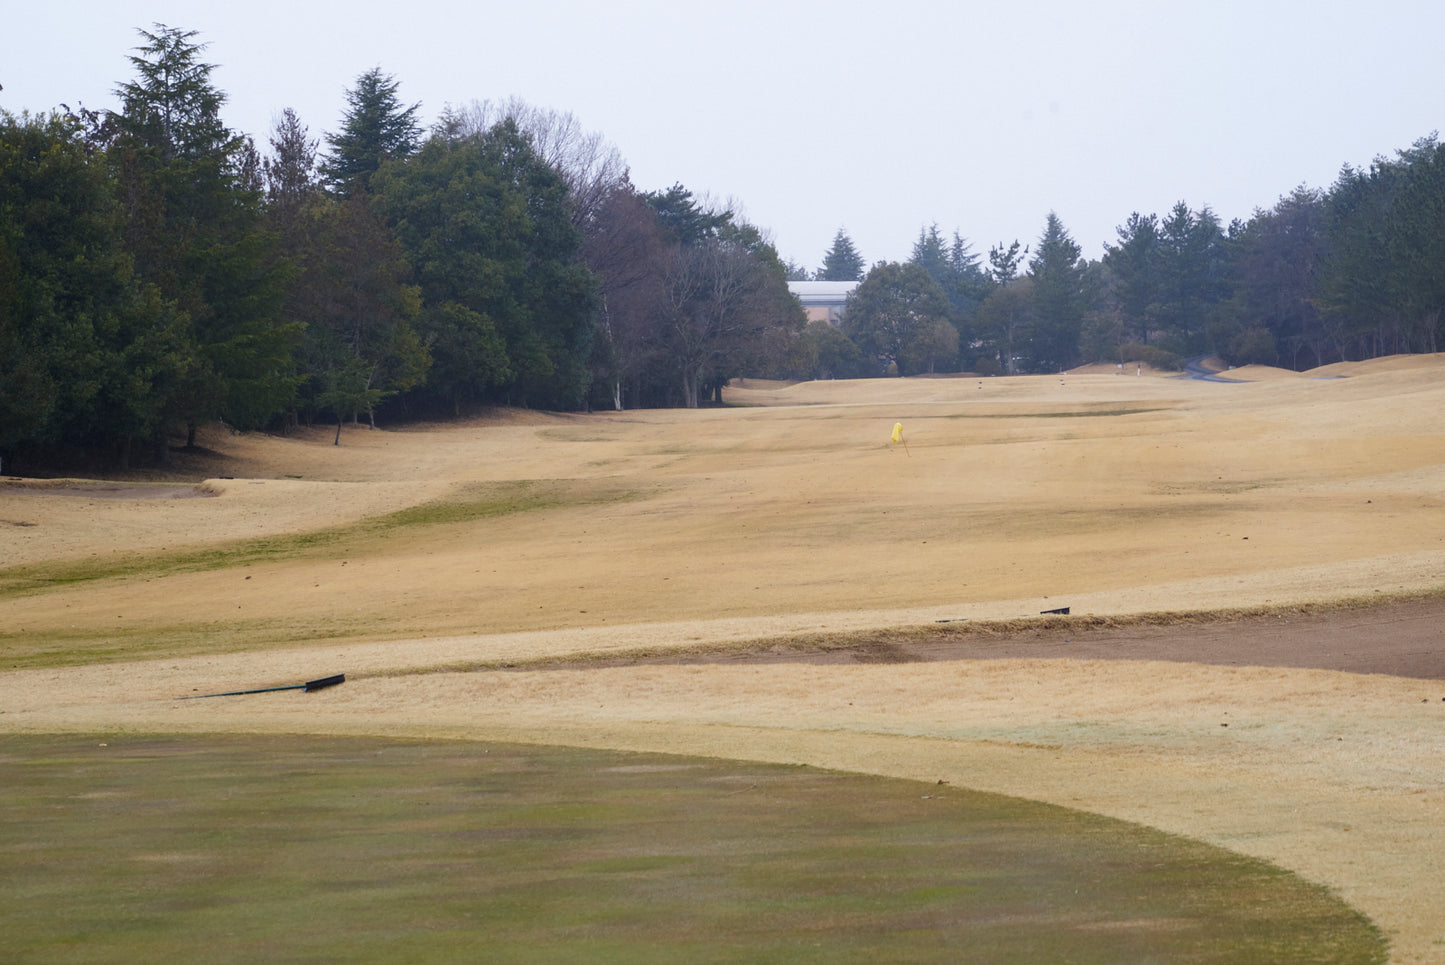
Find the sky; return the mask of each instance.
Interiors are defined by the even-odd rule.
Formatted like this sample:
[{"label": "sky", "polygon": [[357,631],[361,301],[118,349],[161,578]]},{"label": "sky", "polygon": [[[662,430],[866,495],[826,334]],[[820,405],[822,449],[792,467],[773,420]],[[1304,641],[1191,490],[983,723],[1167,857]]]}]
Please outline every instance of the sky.
[{"label": "sky", "polygon": [[289,106],[318,138],[339,131],[348,91],[362,73],[377,66],[400,82],[400,96],[430,125],[444,106],[515,98],[568,114],[619,149],[639,190],[665,189],[676,182],[716,204],[731,203],[768,235],[785,259],[815,269],[842,228],[868,263],[905,260],[925,226],[961,235],[983,260],[994,245],[1036,241],[1052,211],[1089,258],[1099,258],[1132,212],[1165,214],[1180,200],[1196,211],[1208,206],[1226,223],[1270,207],[1299,185],[1327,189],[1345,163],[1361,168],[1439,130],[1445,122],[1445,5],[1435,0],[1375,0],[1370,4],[1292,0],[1095,0],[888,0],[741,0],[707,4],[676,0],[536,0],[502,3],[472,0],[229,3],[113,0],[8,1],[0,38],[0,109],[45,112],[61,105],[117,109],[116,85],[135,77],[129,58],[155,23],[198,31],[216,84],[227,96],[222,119],[266,149],[275,118]]}]

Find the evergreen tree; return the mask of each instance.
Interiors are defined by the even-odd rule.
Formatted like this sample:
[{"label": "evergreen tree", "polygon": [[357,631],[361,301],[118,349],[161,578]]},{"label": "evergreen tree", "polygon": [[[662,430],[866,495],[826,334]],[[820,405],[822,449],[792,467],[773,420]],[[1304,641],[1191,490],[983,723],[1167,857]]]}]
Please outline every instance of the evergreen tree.
[{"label": "evergreen tree", "polygon": [[138,30],[145,41],[129,59],[137,75],[134,80],[121,83],[116,89],[123,105],[121,114],[113,116],[117,126],[134,144],[155,152],[163,163],[176,159],[231,159],[241,148],[240,139],[225,127],[218,114],[225,95],[210,81],[214,66],[200,59],[207,45],[194,42],[198,31],[185,31],[156,23],[156,33]]},{"label": "evergreen tree", "polygon": [[825,321],[814,321],[808,323],[803,333],[800,370],[792,374],[793,377],[805,379],[841,379],[863,377],[875,374],[873,365],[865,363],[865,359],[855,343],[836,327]]},{"label": "evergreen tree", "polygon": [[355,385],[360,371],[368,405],[346,412],[352,418],[363,412],[373,415],[375,405],[387,397],[421,386],[432,359],[416,327],[421,305],[420,293],[410,283],[410,269],[392,232],[376,218],[366,200],[316,196],[307,201],[293,231],[297,246],[295,257],[301,271],[289,288],[287,315],[306,324],[299,360],[308,379],[304,404],[309,408],[335,408],[320,403],[316,394],[339,385]]},{"label": "evergreen tree", "polygon": [[[848,299],[842,322],[843,331],[868,355],[878,360],[881,370],[896,364],[899,375],[923,370],[948,340],[937,324],[948,324],[950,306],[941,288],[922,267],[911,262],[902,264],[885,262],[874,266]],[[953,342],[956,350],[956,331]]]},{"label": "evergreen tree", "polygon": [[326,135],[329,148],[320,168],[323,179],[332,190],[342,196],[367,191],[372,177],[385,160],[407,158],[418,148],[422,132],[417,120],[420,103],[404,107],[398,95],[400,83],[377,67],[362,74],[345,96],[348,104],[340,133]]},{"label": "evergreen tree", "polygon": [[815,279],[813,274],[804,265],[790,258],[784,263],[787,282],[806,282],[812,280],[822,280],[821,278]]},{"label": "evergreen tree", "polygon": [[1081,249],[1068,233],[1055,213],[1050,212],[1029,267],[1032,280],[1035,323],[1031,349],[1032,367],[1042,371],[1057,371],[1072,364],[1077,359],[1080,332],[1086,305],[1084,287],[1085,267],[1081,259]]},{"label": "evergreen tree", "polygon": [[[1031,361],[1024,354],[1032,339],[1035,324],[1032,277],[1025,276],[995,287],[983,301],[977,314],[977,334],[984,348],[979,361],[979,369],[987,374],[1018,374],[1021,364]],[[996,252],[1005,253],[1005,249],[995,248]]]},{"label": "evergreen tree", "polygon": [[1237,232],[1232,232],[1235,291],[1228,324],[1212,334],[1212,339],[1223,360],[1233,364],[1277,364],[1283,349],[1285,363],[1297,368],[1302,351],[1311,350],[1307,357],[1314,365],[1322,364],[1328,345],[1320,303],[1320,275],[1326,259],[1325,205],[1322,193],[1302,186],[1281,199],[1269,212],[1260,211]]},{"label": "evergreen tree", "polygon": [[912,250],[910,261],[926,271],[948,298],[951,309],[950,320],[956,331],[961,332],[971,328],[974,314],[990,288],[989,279],[979,267],[977,256],[973,254],[967,241],[955,229],[950,242],[946,242],[935,224],[921,230]]},{"label": "evergreen tree", "polygon": [[132,440],[149,438],[161,427],[170,386],[183,376],[190,361],[187,320],[137,280],[121,243],[121,212],[102,159],[92,157],[75,118],[13,116],[0,111],[0,238],[0,454],[43,453],[61,448],[107,449],[124,459]]},{"label": "evergreen tree", "polygon": [[1338,328],[1333,338],[1340,353],[1348,346],[1363,355],[1437,350],[1445,330],[1445,286],[1440,269],[1445,252],[1445,149],[1432,136],[1420,140],[1393,159],[1379,158],[1366,171],[1345,167],[1330,192],[1327,207],[1332,249],[1327,265],[1325,287],[1330,317]]},{"label": "evergreen tree", "polygon": [[[226,129],[218,115],[225,96],[210,83],[211,66],[199,60],[205,46],[194,42],[195,33],[156,24],[156,32],[139,31],[146,42],[131,59],[138,77],[118,87],[125,109],[113,118],[114,139],[108,152],[124,198],[124,236],[139,275],[187,315],[191,323],[192,359],[171,389],[167,407],[170,418],[187,423],[191,443],[197,423],[220,417],[239,427],[258,427],[290,406],[296,386],[293,351],[300,327],[281,323],[280,312],[288,270],[261,218],[260,196],[254,188],[255,154],[248,140]],[[155,438],[157,454],[164,458],[164,437]]]},{"label": "evergreen tree", "polygon": [[1160,244],[1158,218],[1153,214],[1144,216],[1136,212],[1131,214],[1124,225],[1116,228],[1119,242],[1117,246],[1107,246],[1104,261],[1112,280],[1112,292],[1124,334],[1142,344],[1148,344],[1160,293]]},{"label": "evergreen tree", "polygon": [[843,227],[837,232],[830,248],[825,254],[823,263],[814,278],[818,281],[841,282],[861,281],[865,270],[864,260]]},{"label": "evergreen tree", "polygon": [[925,228],[921,228],[919,236],[912,249],[909,261],[924,269],[943,290],[947,291],[951,281],[952,269],[949,253],[935,223]]},{"label": "evergreen tree", "polygon": [[951,282],[947,293],[956,310],[964,316],[972,314],[990,289],[989,277],[979,264],[979,256],[973,252],[969,242],[955,230],[949,249],[948,259]]},{"label": "evergreen tree", "polygon": [[1000,244],[990,248],[988,276],[995,287],[1007,287],[1018,275],[1018,269],[1029,250],[1027,246],[1021,247],[1019,241],[1015,239],[1007,249]]},{"label": "evergreen tree", "polygon": [[433,365],[429,385],[459,410],[465,403],[501,397],[513,403],[570,409],[583,405],[590,380],[588,369],[596,279],[578,260],[582,238],[570,219],[564,183],[535,153],[512,121],[504,121],[482,137],[432,136],[406,164],[384,163],[373,179],[374,201],[381,216],[394,229],[415,273],[424,306],[417,325],[432,342]]},{"label": "evergreen tree", "polygon": [[689,246],[694,246],[717,237],[720,230],[733,219],[733,213],[729,210],[715,211],[704,208],[687,188],[678,182],[663,192],[647,192],[643,197],[656,214],[663,229],[673,243]]},{"label": "evergreen tree", "polygon": [[318,190],[318,182],[315,168],[319,142],[309,136],[309,131],[289,106],[276,123],[270,139],[272,154],[263,164],[267,202],[272,211],[293,212]]},{"label": "evergreen tree", "polygon": [[1159,327],[1175,341],[1176,350],[1183,354],[1203,351],[1208,347],[1206,332],[1219,307],[1229,296],[1227,255],[1224,247],[1225,238],[1217,216],[1207,207],[1196,213],[1181,200],[1160,223],[1159,268],[1160,285],[1158,307]]}]

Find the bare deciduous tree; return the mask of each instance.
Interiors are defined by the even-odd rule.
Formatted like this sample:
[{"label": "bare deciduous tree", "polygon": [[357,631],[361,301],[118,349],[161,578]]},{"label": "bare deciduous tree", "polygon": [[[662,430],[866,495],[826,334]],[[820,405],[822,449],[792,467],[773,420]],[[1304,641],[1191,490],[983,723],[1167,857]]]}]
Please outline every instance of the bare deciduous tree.
[{"label": "bare deciduous tree", "polygon": [[618,149],[600,133],[587,131],[572,113],[533,106],[516,97],[502,101],[476,100],[462,107],[447,106],[438,125],[440,131],[450,137],[465,138],[482,135],[503,121],[510,120],[528,137],[534,150],[545,163],[557,171],[567,185],[573,223],[585,230],[611,192],[624,185],[628,177],[628,168]]}]

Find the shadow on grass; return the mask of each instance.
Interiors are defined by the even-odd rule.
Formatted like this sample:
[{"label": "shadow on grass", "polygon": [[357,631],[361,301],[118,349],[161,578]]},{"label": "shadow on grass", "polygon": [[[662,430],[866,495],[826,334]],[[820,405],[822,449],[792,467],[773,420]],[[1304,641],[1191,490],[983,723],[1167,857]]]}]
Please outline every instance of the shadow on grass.
[{"label": "shadow on grass", "polygon": [[1055,807],[928,784],[774,765],[554,748],[325,738],[5,736],[0,748],[0,960],[66,963],[123,961],[596,962],[1381,962],[1385,941],[1371,922],[1323,890],[1268,864],[1123,823]]}]

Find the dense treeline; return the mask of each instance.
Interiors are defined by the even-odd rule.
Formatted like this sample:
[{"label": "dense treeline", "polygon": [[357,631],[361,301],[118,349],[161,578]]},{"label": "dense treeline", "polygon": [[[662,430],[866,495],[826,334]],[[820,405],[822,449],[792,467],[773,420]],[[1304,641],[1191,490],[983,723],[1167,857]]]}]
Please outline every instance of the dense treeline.
[{"label": "dense treeline", "polygon": [[[1303,368],[1341,359],[1438,349],[1445,283],[1445,155],[1433,136],[1362,171],[1347,166],[1327,191],[1302,187],[1246,220],[1224,225],[1208,207],[1128,216],[1099,260],[1089,260],[1053,213],[1033,243],[997,245],[980,257],[962,236],[924,227],[907,262],[867,264],[842,229],[815,273],[783,261],[761,232],[730,209],[702,202],[681,185],[650,193],[635,189],[617,152],[567,116],[516,102],[450,107],[426,130],[390,75],[371,69],[348,92],[341,130],[318,139],[287,109],[262,150],[219,120],[224,101],[194,33],[158,26],[130,58],[135,77],[118,85],[119,111],[0,115],[0,460],[157,460],[212,419],[245,429],[335,422],[389,416],[453,415],[496,403],[559,409],[700,405],[736,376],[816,378],[969,371],[990,374],[1057,371],[1083,361],[1177,363],[1194,354]],[[808,324],[786,280],[859,281],[839,328]]]},{"label": "dense treeline", "polygon": [[516,103],[450,108],[426,131],[390,76],[368,70],[348,93],[342,128],[321,143],[289,109],[275,126],[266,155],[219,120],[223,102],[194,33],[158,26],[131,57],[135,78],[118,86],[120,110],[0,115],[0,460],[164,460],[172,445],[212,419],[245,429],[337,421],[394,413],[451,415],[495,402],[556,409],[633,405],[696,405],[735,375],[775,369],[799,351],[804,316],[786,288],[785,267],[759,231],[731,211],[704,204],[682,187],[639,193],[616,153],[569,118]]},{"label": "dense treeline", "polygon": [[1432,135],[1391,159],[1379,158],[1365,171],[1346,166],[1328,191],[1299,187],[1267,209],[1225,227],[1207,206],[1195,211],[1182,201],[1164,215],[1131,213],[1100,260],[1089,262],[1053,213],[1032,248],[995,246],[984,266],[957,234],[947,246],[933,227],[923,230],[906,265],[876,264],[866,275],[846,233],[840,232],[815,279],[862,280],[845,315],[845,328],[859,352],[847,366],[830,357],[834,370],[858,374],[966,370],[984,373],[1051,372],[1083,362],[1145,361],[1168,367],[1189,357],[1216,354],[1229,364],[1267,364],[1303,369],[1341,360],[1440,350],[1445,287],[1445,150]]}]

